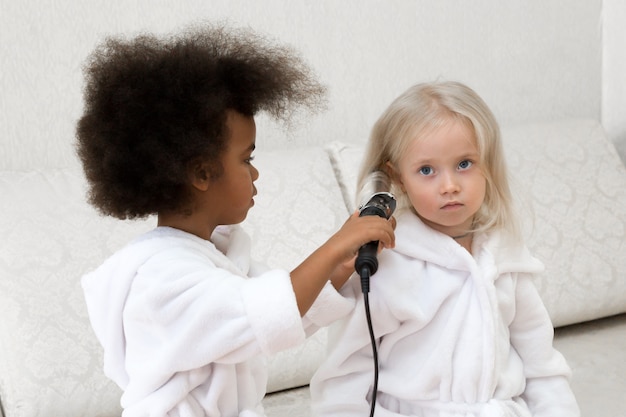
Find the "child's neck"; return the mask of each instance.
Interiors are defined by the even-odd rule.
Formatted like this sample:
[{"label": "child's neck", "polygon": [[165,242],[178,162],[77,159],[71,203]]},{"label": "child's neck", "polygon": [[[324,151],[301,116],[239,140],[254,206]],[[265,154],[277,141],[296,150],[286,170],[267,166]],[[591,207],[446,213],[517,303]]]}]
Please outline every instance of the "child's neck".
[{"label": "child's neck", "polygon": [[472,250],[471,250],[473,239],[473,235],[472,231],[458,236],[451,236],[454,240],[467,250],[470,254],[472,254]]},{"label": "child's neck", "polygon": [[210,225],[205,219],[201,219],[193,214],[179,213],[158,213],[157,226],[172,227],[197,236],[208,241],[217,225]]}]

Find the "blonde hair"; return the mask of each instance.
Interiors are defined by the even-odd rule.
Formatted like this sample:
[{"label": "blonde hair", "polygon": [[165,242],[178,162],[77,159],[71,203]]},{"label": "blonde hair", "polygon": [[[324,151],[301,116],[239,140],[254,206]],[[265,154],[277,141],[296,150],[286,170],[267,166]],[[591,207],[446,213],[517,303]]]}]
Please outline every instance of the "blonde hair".
[{"label": "blonde hair", "polygon": [[[474,231],[488,231],[494,229],[501,229],[508,232],[513,236],[519,237],[519,227],[513,212],[513,204],[498,123],[490,109],[475,91],[462,83],[448,81],[418,84],[410,88],[394,100],[378,119],[372,130],[358,177],[357,190],[361,189],[371,173],[377,171],[388,171],[387,164],[397,169],[399,161],[411,143],[425,134],[439,127],[455,121],[464,123],[474,132],[480,157],[479,163],[487,184],[485,198],[474,220]],[[394,181],[391,191],[397,198],[400,209],[413,209],[405,194]]]}]

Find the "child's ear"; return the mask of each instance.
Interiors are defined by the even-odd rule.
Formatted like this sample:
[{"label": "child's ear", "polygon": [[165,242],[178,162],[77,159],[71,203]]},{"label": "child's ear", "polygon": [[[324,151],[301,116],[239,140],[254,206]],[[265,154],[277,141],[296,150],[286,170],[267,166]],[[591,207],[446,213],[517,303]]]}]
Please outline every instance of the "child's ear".
[{"label": "child's ear", "polygon": [[384,166],[384,170],[391,180],[392,183],[395,184],[404,192],[405,190],[399,174],[395,167],[394,166],[390,161],[387,161]]},{"label": "child's ear", "polygon": [[200,191],[207,191],[211,180],[210,171],[208,166],[206,162],[199,160],[195,160],[190,164],[189,169],[189,176],[191,184],[193,187]]}]

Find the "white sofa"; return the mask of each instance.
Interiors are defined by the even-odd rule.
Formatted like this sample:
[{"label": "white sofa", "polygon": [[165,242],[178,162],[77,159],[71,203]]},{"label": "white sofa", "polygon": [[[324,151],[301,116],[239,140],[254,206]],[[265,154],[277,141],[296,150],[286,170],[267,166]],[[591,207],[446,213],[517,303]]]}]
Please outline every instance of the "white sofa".
[{"label": "white sofa", "polygon": [[[85,202],[85,183],[73,151],[73,125],[81,110],[81,62],[105,33],[134,33],[141,29],[166,32],[198,18],[225,18],[269,34],[300,49],[329,88],[329,111],[284,130],[259,116],[256,164],[260,171],[256,204],[244,225],[253,237],[255,256],[273,266],[292,267],[337,229],[353,209],[354,176],[370,126],[389,101],[415,82],[444,78],[466,82],[487,100],[501,122],[506,152],[525,219],[529,246],[548,268],[536,281],[556,328],[556,344],[574,369],[572,384],[585,417],[626,417],[626,368],[626,147],[622,48],[610,47],[626,35],[610,25],[626,8],[617,1],[560,0],[506,5],[496,0],[422,2],[358,0],[308,2],[304,0],[269,0],[261,4],[227,0],[177,2],[140,0],[129,5],[122,1],[89,2],[1,2],[0,170],[0,417],[120,417],[119,389],[102,375],[102,352],[88,324],[78,278],[135,235],[154,226],[154,219],[127,223],[101,217]],[[268,416],[309,416],[307,382],[324,355],[325,333],[323,329],[301,346],[268,359],[271,373],[265,405]]]},{"label": "white sofa", "polygon": [[[129,238],[154,225],[153,218],[140,222],[121,222],[100,217],[84,201],[85,184],[80,170],[69,169],[0,172],[2,249],[0,257],[0,393],[6,417],[63,416],[119,416],[119,390],[101,374],[101,351],[90,330],[78,282],[79,277]],[[528,197],[533,206],[534,224],[527,228],[531,249],[548,267],[537,283],[557,330],[556,344],[570,361],[574,371],[573,386],[587,416],[624,416],[625,365],[626,337],[626,286],[626,169],[596,121],[582,119],[506,128],[503,133],[512,170],[516,175],[516,195]],[[355,172],[363,146],[334,142],[326,145],[303,147],[290,150],[258,151],[255,161],[260,171],[258,202],[244,223],[255,243],[255,256],[272,265],[293,266],[340,226],[351,211]],[[320,331],[303,346],[270,358],[271,376],[269,391],[280,391],[305,385],[324,354],[325,331]],[[266,399],[269,416],[308,416],[307,389],[273,394]]]}]

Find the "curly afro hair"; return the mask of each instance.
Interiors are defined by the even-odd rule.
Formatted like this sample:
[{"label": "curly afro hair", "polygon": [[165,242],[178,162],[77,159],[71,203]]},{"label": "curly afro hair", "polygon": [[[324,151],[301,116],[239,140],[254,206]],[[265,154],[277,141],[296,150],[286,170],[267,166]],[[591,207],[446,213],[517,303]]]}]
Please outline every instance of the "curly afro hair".
[{"label": "curly afro hair", "polygon": [[291,48],[273,44],[266,39],[248,30],[209,25],[187,29],[180,34],[161,38],[146,33],[130,39],[108,38],[93,51],[85,65],[84,113],[77,123],[77,151],[90,187],[87,200],[102,213],[121,219],[140,218],[166,211],[184,211],[190,205],[189,170],[192,163],[200,159],[210,164],[214,178],[222,174],[219,158],[227,143],[226,115],[231,109],[249,117],[263,111],[278,120],[288,122],[300,105],[313,112],[324,107],[325,88],[313,77],[309,68]]}]

